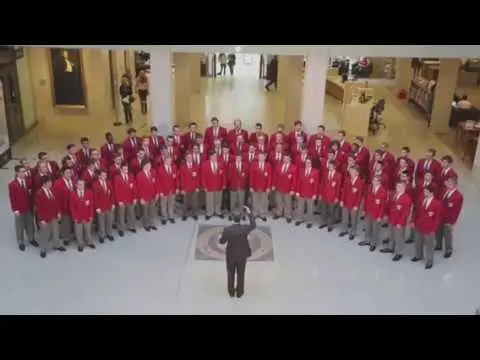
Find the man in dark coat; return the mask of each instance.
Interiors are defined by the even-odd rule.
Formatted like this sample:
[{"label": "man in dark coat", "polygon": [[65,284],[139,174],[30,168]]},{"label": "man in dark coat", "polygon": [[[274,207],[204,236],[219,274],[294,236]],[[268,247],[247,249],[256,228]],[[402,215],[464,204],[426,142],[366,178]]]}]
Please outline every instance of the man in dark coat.
[{"label": "man in dark coat", "polygon": [[[234,215],[233,220],[234,224],[227,227],[223,230],[222,236],[219,241],[222,245],[227,243],[226,250],[227,281],[229,297],[237,296],[237,298],[241,298],[244,293],[244,282],[247,258],[251,256],[251,249],[248,240],[248,236],[256,227],[256,223],[250,209],[245,205],[244,210],[248,214],[250,223],[248,225],[240,224],[241,219],[241,215]],[[237,285],[235,289],[235,274],[237,278]]]},{"label": "man in dark coat", "polygon": [[277,89],[278,66],[278,57],[274,56],[270,63],[267,66],[267,71],[266,78],[268,82],[265,86],[265,90],[269,91],[272,84],[276,87],[274,88]]}]

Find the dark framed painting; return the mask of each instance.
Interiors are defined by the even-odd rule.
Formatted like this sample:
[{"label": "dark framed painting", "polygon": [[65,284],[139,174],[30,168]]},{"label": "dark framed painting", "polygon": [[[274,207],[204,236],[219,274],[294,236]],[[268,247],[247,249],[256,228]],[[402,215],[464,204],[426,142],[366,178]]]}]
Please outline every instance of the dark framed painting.
[{"label": "dark framed painting", "polygon": [[82,53],[80,49],[50,48],[51,66],[52,98],[54,107],[75,108],[87,108],[87,98],[85,89],[84,72],[82,58]]}]

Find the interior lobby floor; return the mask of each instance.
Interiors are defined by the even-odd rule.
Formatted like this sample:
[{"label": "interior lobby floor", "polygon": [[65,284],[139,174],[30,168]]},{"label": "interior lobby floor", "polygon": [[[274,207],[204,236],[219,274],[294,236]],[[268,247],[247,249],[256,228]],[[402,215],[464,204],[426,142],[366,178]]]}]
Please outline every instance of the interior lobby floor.
[{"label": "interior lobby floor", "polygon": [[[393,263],[388,255],[375,253],[337,236],[338,232],[329,233],[318,229],[309,230],[279,221],[267,220],[273,234],[274,262],[250,262],[247,268],[246,296],[240,300],[227,298],[224,262],[194,260],[195,244],[198,227],[205,220],[181,222],[159,228],[158,232],[147,233],[143,231],[100,246],[95,250],[79,253],[75,250],[51,254],[45,259],[40,258],[37,249],[28,248],[24,254],[17,249],[6,190],[15,162],[11,161],[0,174],[3,201],[0,207],[0,216],[5,222],[3,227],[4,241],[0,242],[0,313],[7,314],[307,314],[472,314],[480,304],[480,288],[478,284],[480,245],[475,234],[480,192],[471,172],[459,162],[454,166],[460,174],[460,186],[466,200],[461,218],[455,229],[455,252],[451,259],[446,260],[437,252],[433,269],[425,271],[422,264],[409,262],[413,249],[411,245],[407,247],[404,258],[398,263]],[[217,116],[228,127],[236,117],[241,119],[250,131],[256,122],[264,122],[267,131],[272,131],[277,123],[275,115],[279,97],[275,92],[265,93],[262,80],[246,77],[226,78],[205,80],[202,100],[206,106],[196,119],[204,128],[212,116]],[[420,157],[428,147],[435,147],[441,155],[452,152],[444,142],[429,132],[421,118],[394,97],[392,92],[379,83],[374,94],[388,99],[384,119],[388,128],[367,141],[372,149],[381,141],[388,141],[396,154],[403,145],[411,146],[414,157]],[[101,144],[105,130],[113,130],[118,139],[123,138],[124,127],[115,128],[99,123],[96,129],[83,129],[79,126],[67,126],[63,129],[46,129],[39,126],[14,147],[14,157],[30,155],[45,149],[59,157],[68,142],[77,142],[81,135],[88,135],[94,144]],[[332,134],[338,129],[339,103],[327,96],[325,108],[325,125]],[[147,118],[135,118],[139,128],[148,131]]]}]

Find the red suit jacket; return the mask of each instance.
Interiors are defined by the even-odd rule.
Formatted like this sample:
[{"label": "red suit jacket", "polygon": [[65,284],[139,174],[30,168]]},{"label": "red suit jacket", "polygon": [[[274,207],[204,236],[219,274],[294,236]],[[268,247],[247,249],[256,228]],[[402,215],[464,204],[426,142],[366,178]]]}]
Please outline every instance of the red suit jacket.
[{"label": "red suit jacket", "polygon": [[101,214],[109,211],[114,207],[115,202],[112,183],[109,179],[105,181],[105,187],[101,185],[99,178],[93,184],[92,188],[94,197],[94,201],[96,210],[100,210]]},{"label": "red suit jacket", "polygon": [[[252,132],[254,133],[251,133],[248,141],[251,143],[257,144],[258,140],[258,137],[256,132]],[[268,134],[264,133],[262,133],[265,139],[265,147],[268,148],[269,146],[269,138]],[[266,149],[265,151],[267,151]]]},{"label": "red suit jacket", "polygon": [[297,176],[296,193],[298,197],[311,199],[314,197],[316,198],[319,194],[319,171],[312,167],[307,177],[306,169],[299,169]]},{"label": "red suit jacket", "polygon": [[297,132],[295,131],[291,131],[288,135],[288,143],[291,148],[292,148],[296,147],[297,143],[297,137],[298,136],[300,136],[303,138],[303,142],[305,145],[306,147],[308,139],[308,135],[303,131],[301,131],[297,134]]},{"label": "red suit jacket", "polygon": [[230,152],[228,155],[224,154],[221,155],[218,160],[228,169],[229,164],[234,161],[235,161],[235,156],[233,156]]},{"label": "red suit jacket", "polygon": [[442,224],[456,225],[456,224],[462,209],[463,205],[464,197],[457,188],[456,190],[451,193],[448,190],[444,191],[441,199],[442,205],[442,213],[441,220]]},{"label": "red suit jacket", "polygon": [[73,179],[71,181],[72,186],[72,190],[70,190],[64,177],[62,177],[54,181],[52,189],[57,200],[61,215],[68,216],[70,215],[70,206],[69,202],[71,193],[75,191],[75,183]]},{"label": "red suit jacket", "polygon": [[278,153],[274,150],[269,153],[268,159],[272,166],[272,169],[276,169],[277,165],[282,164],[283,164],[283,160],[284,154],[283,152]]},{"label": "red suit jacket", "polygon": [[85,181],[86,185],[87,188],[91,188],[93,184],[97,177],[96,173],[94,172],[92,173],[88,168],[84,170],[81,176],[81,179]]},{"label": "red suit jacket", "polygon": [[113,187],[114,191],[115,203],[117,206],[120,202],[126,205],[130,205],[134,203],[137,199],[137,192],[136,185],[135,176],[131,174],[127,174],[127,180],[124,179],[122,174],[117,174],[113,180]]},{"label": "red suit jacket", "polygon": [[328,169],[324,173],[321,185],[320,191],[320,195],[322,198],[322,200],[329,204],[333,204],[337,201],[340,201],[342,181],[342,176],[340,172],[336,170],[331,177]]},{"label": "red suit jacket", "polygon": [[386,210],[388,203],[388,192],[387,188],[383,185],[379,186],[376,192],[374,192],[373,186],[369,184],[367,191],[364,209],[366,214],[372,217],[373,220],[377,221],[381,221],[386,214]]},{"label": "red suit jacket", "polygon": [[276,190],[277,191],[283,194],[288,194],[292,192],[295,193],[297,189],[297,169],[294,164],[290,164],[287,170],[286,168],[284,172],[284,165],[279,162],[274,169],[272,183]]},{"label": "red suit jacket", "polygon": [[149,176],[146,175],[145,171],[142,170],[136,174],[136,178],[137,192],[139,200],[142,200],[146,202],[150,202],[154,200],[157,196],[158,192],[157,193],[156,176],[155,171],[151,169]]},{"label": "red suit jacket", "polygon": [[414,160],[409,157],[398,157],[395,163],[395,168],[398,168],[399,162],[401,158],[405,159],[407,163],[408,173],[413,177],[415,169],[415,164]]},{"label": "red suit jacket", "polygon": [[366,147],[362,146],[358,152],[357,152],[355,160],[357,165],[359,166],[360,172],[360,176],[365,179],[367,178],[369,173],[370,157],[370,152]]},{"label": "red suit jacket", "polygon": [[250,168],[249,180],[249,184],[250,188],[252,188],[254,192],[264,192],[271,189],[272,183],[272,169],[270,163],[265,161],[264,164],[263,169],[260,169],[260,165],[258,161],[252,164]]},{"label": "red suit jacket", "polygon": [[114,161],[114,158],[118,148],[120,146],[116,144],[112,144],[106,143],[101,146],[100,151],[102,159],[104,159],[105,164],[107,167],[112,165]]},{"label": "red suit jacket", "polygon": [[223,127],[219,126],[217,132],[216,136],[215,137],[215,132],[213,127],[211,126],[205,130],[204,139],[205,144],[212,146],[215,139],[216,138],[220,138],[222,141],[227,138],[227,130]]},{"label": "red suit jacket", "polygon": [[257,161],[258,154],[255,150],[254,154],[249,151],[245,153],[245,155],[244,160],[248,162],[250,165],[256,161]]},{"label": "red suit jacket", "polygon": [[425,204],[424,200],[422,195],[422,200],[417,205],[413,216],[414,220],[413,222],[416,230],[425,235],[436,234],[437,230],[438,230],[441,223],[441,216],[442,206],[440,201],[434,198],[429,203]]},{"label": "red suit jacket", "polygon": [[157,180],[157,192],[162,196],[166,196],[171,195],[176,193],[180,186],[180,181],[178,171],[176,165],[172,164],[169,174],[164,165],[158,167],[156,176]]},{"label": "red suit jacket", "polygon": [[344,140],[342,144],[340,146],[338,152],[338,157],[339,157],[341,162],[345,163],[346,162],[348,157],[351,153],[352,151],[352,147],[350,143],[345,140]]},{"label": "red suit jacket", "polygon": [[241,129],[241,130],[237,132],[237,130],[233,129],[232,129],[228,131],[226,138],[227,141],[232,144],[232,143],[236,142],[237,138],[238,135],[242,135],[243,139],[244,137],[244,142],[247,143],[248,141],[248,133],[245,129]]},{"label": "red suit jacket", "polygon": [[441,165],[439,161],[435,159],[431,160],[430,164],[427,169],[426,159],[420,159],[417,163],[416,169],[415,172],[415,180],[416,184],[420,182],[423,182],[425,172],[429,171],[433,176],[433,180],[437,182],[440,178],[440,176],[442,169]]},{"label": "red suit jacket", "polygon": [[361,203],[365,190],[365,184],[362,178],[358,176],[354,183],[351,178],[345,180],[343,187],[343,191],[342,194],[341,199],[343,203],[343,207],[347,209],[360,208]]},{"label": "red suit jacket", "polygon": [[80,148],[76,153],[76,161],[82,169],[88,165],[88,162],[90,158],[90,149],[88,149]]},{"label": "red suit jacket", "polygon": [[32,199],[31,197],[32,193],[32,189],[31,185],[25,178],[25,187],[21,186],[18,180],[16,178],[10,182],[8,186],[9,192],[9,196],[12,212],[18,211],[21,216],[32,210]]},{"label": "red suit jacket", "polygon": [[180,187],[183,192],[189,193],[196,192],[200,187],[200,165],[193,163],[189,165],[185,162],[180,166]]},{"label": "red suit jacket", "polygon": [[248,188],[249,172],[249,167],[248,162],[244,161],[241,162],[241,166],[239,169],[235,161],[229,164],[228,175],[228,188],[232,191],[245,190]]},{"label": "red suit jacket", "polygon": [[120,172],[120,170],[121,166],[117,166],[116,164],[112,164],[108,169],[107,171],[107,175],[109,180],[113,180],[117,174],[118,175]]},{"label": "red suit jacket", "polygon": [[94,203],[94,196],[92,190],[85,189],[82,198],[77,191],[71,192],[69,200],[70,208],[72,219],[75,223],[88,223],[93,221],[94,216],[95,212]]},{"label": "red suit jacket", "polygon": [[153,156],[154,157],[158,155],[163,147],[165,146],[165,141],[163,137],[158,135],[156,136],[151,136],[149,137],[150,141],[149,142],[149,146],[150,152]]},{"label": "red suit jacket", "polygon": [[211,161],[204,161],[201,166],[201,185],[203,189],[207,192],[215,192],[222,191],[226,188],[227,182],[227,175],[225,170],[221,163],[222,162],[217,162],[217,168],[215,172],[213,171]]},{"label": "red suit jacket", "polygon": [[142,159],[141,161],[138,157],[134,157],[136,158],[131,159],[129,166],[129,172],[131,172],[133,174],[137,174],[142,168],[142,163],[141,165]]},{"label": "red suit jacket", "polygon": [[438,199],[439,198],[439,194],[438,185],[437,183],[433,181],[428,184],[426,184],[424,180],[416,184],[415,190],[415,194],[414,199],[413,198],[415,205],[416,204],[419,198],[424,196],[423,195],[425,187],[429,186],[433,189],[434,197]]},{"label": "red suit jacket", "polygon": [[445,189],[445,181],[450,178],[453,178],[458,179],[458,175],[454,169],[450,168],[447,170],[442,169],[439,175],[440,175],[439,181],[438,183],[441,191],[442,193]]},{"label": "red suit jacket", "polygon": [[123,143],[124,155],[127,161],[129,161],[134,158],[136,157],[138,149],[140,148],[141,144],[142,143],[140,138],[138,137],[133,138],[127,137],[124,141]]},{"label": "red suit jacket", "polygon": [[55,219],[59,219],[60,215],[60,209],[56,198],[52,190],[51,193],[52,197],[48,198],[43,188],[41,188],[36,191],[35,198],[34,204],[35,202],[36,215],[38,222],[42,222],[49,223]]},{"label": "red suit jacket", "polygon": [[389,206],[388,211],[388,220],[391,225],[405,227],[407,224],[408,219],[410,215],[412,207],[412,200],[407,193],[404,193],[398,197],[394,193],[390,198]]},{"label": "red suit jacket", "polygon": [[192,132],[188,132],[184,134],[183,134],[181,138],[183,149],[189,149],[192,145],[197,143],[197,136],[202,134],[199,133],[199,132],[190,133]]},{"label": "red suit jacket", "polygon": [[325,135],[322,137],[320,137],[316,135],[311,135],[308,141],[308,147],[314,149],[315,149],[316,140],[319,138],[322,140],[321,148],[322,150],[325,154],[324,156],[326,156],[326,153],[327,153],[330,148],[331,142],[332,142],[331,138]]}]

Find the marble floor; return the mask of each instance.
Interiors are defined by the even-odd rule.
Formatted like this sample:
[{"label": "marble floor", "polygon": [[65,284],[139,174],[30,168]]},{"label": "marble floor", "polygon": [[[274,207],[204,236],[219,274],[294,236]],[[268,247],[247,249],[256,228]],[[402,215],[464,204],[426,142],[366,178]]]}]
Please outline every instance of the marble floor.
[{"label": "marble floor", "polygon": [[[65,253],[55,253],[42,260],[36,249],[30,248],[24,253],[17,251],[5,187],[12,176],[14,161],[0,173],[1,196],[0,215],[5,221],[2,229],[5,241],[0,242],[0,314],[312,314],[472,314],[480,304],[480,287],[478,281],[480,246],[474,233],[480,195],[477,176],[457,161],[456,168],[461,175],[460,185],[465,197],[463,213],[455,231],[455,253],[448,261],[437,253],[434,268],[426,272],[421,264],[409,262],[413,250],[410,245],[400,263],[393,263],[388,255],[370,252],[352,242],[322,230],[296,227],[279,220],[265,223],[271,228],[275,258],[273,262],[253,262],[248,264],[246,296],[239,300],[226,296],[225,265],[219,261],[195,260],[195,243],[199,224],[225,224],[220,220],[180,222],[160,228],[158,232],[147,233],[143,231],[81,253],[71,248]],[[277,94],[262,92],[262,82],[257,79],[245,77],[207,80],[204,85],[206,112],[199,115],[198,122],[203,125],[214,115],[227,122],[239,117],[250,130],[257,121],[265,122],[267,130],[273,130],[276,123],[269,115],[273,113]],[[384,118],[388,128],[367,142],[372,147],[384,140],[389,141],[394,152],[409,144],[415,157],[420,156],[428,147],[436,147],[441,154],[452,153],[451,149],[428,130],[416,113],[397,100],[384,84],[377,84],[376,93],[388,100]],[[93,142],[100,143],[109,124],[100,124],[94,132],[79,128],[45,129],[40,126],[14,147],[14,156],[30,155],[42,149],[60,155],[66,143],[76,141],[80,135],[88,134]],[[328,97],[325,109],[325,122],[330,132],[337,131],[340,105]],[[138,120],[147,128],[148,118]],[[116,128],[119,137],[124,129]]]}]

